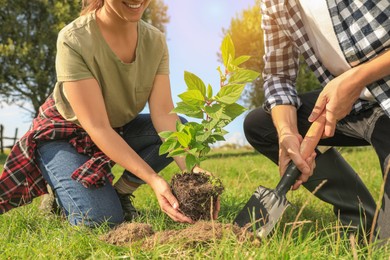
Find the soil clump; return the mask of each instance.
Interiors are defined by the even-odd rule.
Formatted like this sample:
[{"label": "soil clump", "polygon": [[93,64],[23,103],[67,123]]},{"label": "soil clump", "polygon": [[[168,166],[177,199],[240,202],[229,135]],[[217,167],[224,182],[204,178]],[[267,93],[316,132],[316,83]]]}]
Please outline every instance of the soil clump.
[{"label": "soil clump", "polygon": [[172,177],[171,184],[172,193],[177,199],[179,203],[179,207],[182,212],[193,220],[195,221],[202,220],[211,220],[212,212],[216,205],[218,196],[223,192],[224,188],[219,178],[202,173],[183,173],[181,174],[177,174]]}]

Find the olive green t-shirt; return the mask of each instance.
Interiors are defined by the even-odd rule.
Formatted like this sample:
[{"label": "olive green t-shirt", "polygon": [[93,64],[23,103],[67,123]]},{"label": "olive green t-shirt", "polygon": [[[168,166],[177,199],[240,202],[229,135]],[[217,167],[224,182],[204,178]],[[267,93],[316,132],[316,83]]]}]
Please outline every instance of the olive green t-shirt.
[{"label": "olive green t-shirt", "polygon": [[97,24],[95,13],[92,12],[84,16],[79,17],[60,31],[57,42],[56,70],[57,74],[57,82],[53,92],[53,96],[59,113],[67,120],[79,123],[63,91],[62,83],[68,81],[74,81],[91,78],[96,79],[101,89],[109,119],[112,127],[120,127],[134,119],[144,108],[148,100],[156,74],[169,74],[168,52],[165,37],[159,30],[142,20],[138,22],[138,37],[135,60],[131,63],[123,63],[110,48],[101,33]]}]

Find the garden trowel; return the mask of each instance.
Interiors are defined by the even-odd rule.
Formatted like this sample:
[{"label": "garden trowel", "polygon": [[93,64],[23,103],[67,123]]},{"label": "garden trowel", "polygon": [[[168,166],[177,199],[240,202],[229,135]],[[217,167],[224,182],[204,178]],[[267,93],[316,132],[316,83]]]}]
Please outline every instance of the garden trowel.
[{"label": "garden trowel", "polygon": [[[261,186],[259,186],[244,207],[233,221],[241,227],[247,227],[249,231],[254,231],[257,237],[264,238],[269,234],[285,210],[290,204],[286,198],[286,194],[291,188],[301,173],[292,161],[291,161],[277,186],[274,190]],[[303,158],[304,159],[308,158],[315,149],[323,133],[325,124],[325,114],[323,114],[313,122],[302,142],[300,151]]]}]

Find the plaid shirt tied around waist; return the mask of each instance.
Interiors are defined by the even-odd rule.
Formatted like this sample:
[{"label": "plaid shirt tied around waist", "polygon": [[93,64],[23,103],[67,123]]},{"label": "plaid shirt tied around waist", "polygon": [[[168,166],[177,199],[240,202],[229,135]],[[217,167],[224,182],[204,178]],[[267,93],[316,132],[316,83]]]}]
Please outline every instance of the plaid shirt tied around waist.
[{"label": "plaid shirt tied around waist", "polygon": [[0,177],[0,214],[4,213],[11,209],[31,202],[36,197],[47,193],[46,183],[35,161],[35,155],[38,141],[62,140],[68,140],[70,144],[74,146],[79,153],[87,155],[91,157],[88,161],[71,174],[71,178],[79,182],[87,188],[92,186],[97,187],[103,186],[108,179],[111,183],[114,177],[111,172],[111,167],[115,164],[105,154],[98,149],[89,136],[81,127],[64,119],[57,110],[53,98],[49,97],[46,101],[40,108],[39,114],[33,121],[30,129],[15,145],[12,149],[7,159],[2,173]]},{"label": "plaid shirt tied around waist", "polygon": [[[276,105],[292,105],[299,107],[301,103],[294,85],[297,77],[299,61],[299,56],[302,55],[309,66],[324,87],[334,77],[317,58],[304,28],[297,0],[261,0],[262,26],[265,37],[265,66],[263,74],[265,94],[264,108],[268,111]],[[336,35],[343,53],[348,63],[353,67],[372,59],[390,48],[390,0],[327,0],[328,8]],[[390,118],[390,75],[371,84],[367,87],[385,112]],[[360,99],[355,103],[352,113],[358,112],[370,107],[374,104]]]}]

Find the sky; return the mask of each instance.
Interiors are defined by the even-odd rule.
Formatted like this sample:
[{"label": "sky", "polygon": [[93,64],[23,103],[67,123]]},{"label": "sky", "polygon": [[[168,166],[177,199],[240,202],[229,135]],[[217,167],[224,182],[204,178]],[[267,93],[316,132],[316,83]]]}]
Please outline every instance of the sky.
[{"label": "sky", "polygon": [[[172,91],[172,95],[174,103],[179,101],[178,95],[186,90],[186,86],[184,80],[184,71],[192,72],[202,79],[207,84],[211,84],[216,90],[219,84],[219,75],[216,69],[220,64],[217,56],[223,37],[222,28],[228,29],[230,25],[231,19],[240,16],[243,10],[247,9],[255,5],[255,0],[163,0],[168,7],[168,14],[171,20],[167,25],[167,41],[170,58],[170,75]],[[15,106],[9,106],[3,105],[0,109],[0,124],[5,125],[5,136],[14,136],[15,127],[19,129],[19,137],[26,132],[29,127],[31,120],[28,113],[21,109]],[[245,143],[242,126],[244,114],[234,120],[226,129],[230,133],[225,137],[229,142],[241,144]]]}]

